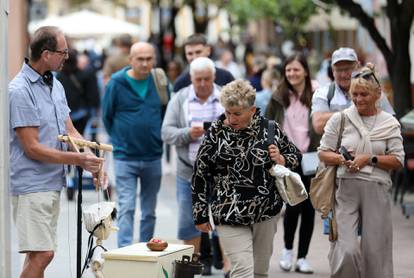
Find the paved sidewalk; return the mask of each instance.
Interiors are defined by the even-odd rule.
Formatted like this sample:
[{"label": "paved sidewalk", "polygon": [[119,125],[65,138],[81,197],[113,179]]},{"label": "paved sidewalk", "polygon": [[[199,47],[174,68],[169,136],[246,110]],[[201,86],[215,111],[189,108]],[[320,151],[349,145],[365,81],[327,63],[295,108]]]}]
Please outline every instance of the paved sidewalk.
[{"label": "paved sidewalk", "polygon": [[[72,278],[76,276],[76,201],[67,201],[66,194],[62,194],[60,218],[58,226],[58,251],[53,261],[47,270],[45,278]],[[329,277],[329,268],[327,258],[329,243],[327,237],[322,234],[322,223],[319,217],[316,217],[315,229],[309,252],[308,259],[315,270],[315,274],[311,276],[292,272],[287,273],[280,270],[278,263],[283,245],[283,232],[282,221],[279,221],[277,234],[274,241],[274,251],[271,261],[270,277],[280,277],[297,278],[302,277],[324,278]],[[394,260],[395,278],[414,278],[414,218],[407,219],[403,217],[399,206],[394,206],[392,211],[394,222]],[[162,187],[159,196],[157,208],[157,222],[155,235],[170,241],[175,241],[177,226],[177,206],[175,194],[175,177],[169,167],[164,167],[165,171]],[[13,278],[18,276],[24,257],[16,253],[17,243],[14,226],[12,232],[12,246]],[[98,202],[98,194],[89,190],[84,192],[84,205],[91,204]],[[116,248],[116,233],[103,243],[109,249]],[[83,238],[83,253],[85,253],[87,237],[88,235],[84,229]],[[212,278],[223,277],[221,271],[214,270]],[[138,227],[135,226],[135,240],[138,236]],[[139,219],[139,211],[136,211],[136,219]]]}]

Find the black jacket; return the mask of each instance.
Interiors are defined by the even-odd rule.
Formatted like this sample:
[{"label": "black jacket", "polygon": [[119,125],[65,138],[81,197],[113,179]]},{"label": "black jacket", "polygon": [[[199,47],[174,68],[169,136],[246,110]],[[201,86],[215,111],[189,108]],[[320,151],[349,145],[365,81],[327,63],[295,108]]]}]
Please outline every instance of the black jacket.
[{"label": "black jacket", "polygon": [[[249,127],[238,132],[223,124],[225,116],[221,116],[217,121],[213,122],[212,127],[206,135],[199,149],[193,172],[192,183],[193,217],[196,224],[208,223],[208,203],[210,203],[215,224],[249,225],[270,219],[279,212],[283,204],[275,186],[275,179],[268,171],[272,165],[268,151],[267,137],[268,121],[261,117],[257,111]],[[275,136],[274,140],[286,160],[286,167],[295,168],[300,163],[301,155],[296,146],[290,142],[276,123]]]}]

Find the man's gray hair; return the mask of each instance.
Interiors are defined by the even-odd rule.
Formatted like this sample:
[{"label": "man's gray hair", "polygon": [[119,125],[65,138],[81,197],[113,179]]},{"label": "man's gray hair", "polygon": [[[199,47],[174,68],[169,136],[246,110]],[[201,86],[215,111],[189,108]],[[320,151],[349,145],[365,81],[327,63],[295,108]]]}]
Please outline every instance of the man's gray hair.
[{"label": "man's gray hair", "polygon": [[250,82],[242,79],[238,79],[227,84],[222,88],[220,97],[220,101],[223,107],[227,108],[234,107],[249,108],[255,105],[256,93],[255,89],[251,86]]},{"label": "man's gray hair", "polygon": [[211,71],[213,75],[214,75],[216,71],[214,62],[210,59],[206,57],[198,57],[191,62],[190,67],[190,75],[192,76],[197,71],[203,71],[207,69]]}]

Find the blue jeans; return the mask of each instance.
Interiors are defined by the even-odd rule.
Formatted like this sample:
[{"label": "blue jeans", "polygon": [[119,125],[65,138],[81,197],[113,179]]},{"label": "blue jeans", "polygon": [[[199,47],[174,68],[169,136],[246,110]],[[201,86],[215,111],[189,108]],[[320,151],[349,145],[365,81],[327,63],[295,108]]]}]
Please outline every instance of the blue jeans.
[{"label": "blue jeans", "polygon": [[192,199],[191,181],[188,181],[178,176],[176,178],[176,193],[178,205],[178,239],[183,240],[190,240],[194,238],[198,237],[202,234],[196,229],[193,218]]},{"label": "blue jeans", "polygon": [[129,245],[133,243],[134,217],[136,205],[137,183],[137,179],[140,178],[140,193],[141,215],[139,241],[144,242],[148,241],[153,237],[155,226],[156,217],[155,213],[157,197],[161,182],[161,159],[150,161],[128,161],[115,159],[116,189],[118,201],[118,224],[119,228],[118,235],[118,246],[121,247]]}]

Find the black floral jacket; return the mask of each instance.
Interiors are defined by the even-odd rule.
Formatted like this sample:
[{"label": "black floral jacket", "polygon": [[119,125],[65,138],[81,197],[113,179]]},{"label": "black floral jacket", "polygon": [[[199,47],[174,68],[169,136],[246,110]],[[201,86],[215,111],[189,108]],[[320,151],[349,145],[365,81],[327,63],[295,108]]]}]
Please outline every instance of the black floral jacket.
[{"label": "black floral jacket", "polygon": [[[272,164],[268,151],[267,134],[268,122],[256,112],[249,127],[243,130],[237,131],[223,124],[225,118],[224,114],[216,121],[212,125],[199,149],[192,177],[192,192],[193,218],[196,225],[208,222],[208,204],[210,204],[215,225],[225,224],[236,225],[249,225],[267,220],[279,213],[283,203],[276,188],[274,177],[270,175],[269,170]],[[286,162],[286,167],[294,169],[299,165],[301,158],[300,152],[294,144],[290,142],[276,123],[274,140]]]}]

